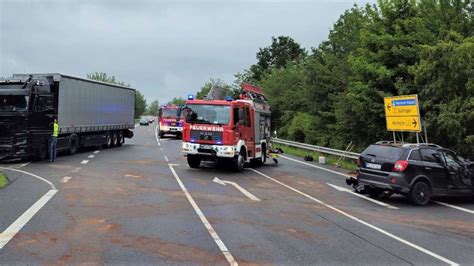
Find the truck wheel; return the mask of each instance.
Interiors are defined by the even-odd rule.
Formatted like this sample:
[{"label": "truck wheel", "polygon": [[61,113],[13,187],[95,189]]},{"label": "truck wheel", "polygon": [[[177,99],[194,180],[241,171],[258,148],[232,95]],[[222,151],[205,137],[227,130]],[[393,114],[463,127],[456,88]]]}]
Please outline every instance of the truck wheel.
[{"label": "truck wheel", "polygon": [[118,144],[118,134],[117,132],[113,132],[112,135],[112,147],[116,147]]},{"label": "truck wheel", "polygon": [[69,153],[72,155],[76,153],[79,147],[79,140],[77,135],[74,134],[69,137],[69,144],[68,142],[69,149]]},{"label": "truck wheel", "polygon": [[118,139],[117,146],[122,146],[122,145],[124,142],[125,141],[124,136],[122,131],[121,130],[118,134]]},{"label": "truck wheel", "polygon": [[238,172],[239,172],[243,171],[245,164],[245,159],[241,152],[239,154],[235,160],[234,158],[234,170]]},{"label": "truck wheel", "polygon": [[37,161],[44,161],[46,158],[48,154],[48,145],[46,144],[41,144],[35,152],[34,160],[35,159]]},{"label": "truck wheel", "polygon": [[412,187],[409,194],[410,199],[415,205],[422,206],[426,205],[429,203],[431,196],[431,189],[429,185],[424,181],[417,181]]},{"label": "truck wheel", "polygon": [[112,137],[111,133],[106,133],[106,141],[104,145],[103,144],[104,148],[108,148],[112,146]]},{"label": "truck wheel", "polygon": [[164,138],[164,132],[163,131],[159,131],[159,136],[160,138]]},{"label": "truck wheel", "polygon": [[188,165],[192,168],[199,168],[201,162],[201,158],[199,156],[193,155],[188,155],[187,158]]}]

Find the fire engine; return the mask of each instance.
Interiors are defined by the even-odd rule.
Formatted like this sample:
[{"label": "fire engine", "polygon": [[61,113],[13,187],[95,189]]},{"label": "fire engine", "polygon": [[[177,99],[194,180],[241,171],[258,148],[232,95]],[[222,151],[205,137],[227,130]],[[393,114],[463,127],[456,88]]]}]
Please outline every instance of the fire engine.
[{"label": "fire engine", "polygon": [[241,93],[238,99],[234,99],[230,96],[216,96],[216,91],[212,89],[205,100],[197,100],[190,94],[183,108],[185,119],[183,130],[182,152],[184,153],[191,168],[199,168],[202,161],[214,161],[218,164],[230,163],[235,170],[242,171],[246,163],[251,162],[262,164],[266,162],[267,154],[270,148],[271,128],[271,111],[267,100],[261,88],[245,83],[241,85]]},{"label": "fire engine", "polygon": [[180,116],[181,110],[181,106],[173,105],[169,106],[165,105],[160,108],[158,113],[159,127],[159,134],[160,138],[163,138],[165,134],[172,134],[177,137],[181,136],[184,119]]}]

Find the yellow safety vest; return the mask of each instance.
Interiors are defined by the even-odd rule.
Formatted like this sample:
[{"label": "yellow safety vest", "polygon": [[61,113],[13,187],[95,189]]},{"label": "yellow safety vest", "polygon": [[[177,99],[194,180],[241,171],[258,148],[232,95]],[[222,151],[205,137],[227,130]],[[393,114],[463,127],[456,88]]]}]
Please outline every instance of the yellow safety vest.
[{"label": "yellow safety vest", "polygon": [[51,136],[55,137],[58,137],[59,131],[59,127],[58,123],[54,123],[53,126],[53,135]]}]

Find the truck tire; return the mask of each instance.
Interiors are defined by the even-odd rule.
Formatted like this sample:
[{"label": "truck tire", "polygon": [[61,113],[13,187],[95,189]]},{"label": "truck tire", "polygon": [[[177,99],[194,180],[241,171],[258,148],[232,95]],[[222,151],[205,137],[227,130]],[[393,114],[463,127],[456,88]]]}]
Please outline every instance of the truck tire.
[{"label": "truck tire", "polygon": [[125,141],[123,132],[121,130],[118,134],[118,139],[117,146],[122,146],[122,145],[124,142]]},{"label": "truck tire", "polygon": [[159,131],[159,136],[160,138],[164,138],[164,131]]},{"label": "truck tire", "polygon": [[187,158],[188,165],[192,168],[198,168],[200,167],[201,159],[199,156],[195,155],[188,155]]},{"label": "truck tire", "polygon": [[430,202],[431,196],[431,188],[427,182],[423,181],[417,181],[412,187],[409,193],[409,197],[412,202],[416,205],[420,206],[424,206],[428,204]]},{"label": "truck tire", "polygon": [[238,156],[237,154],[237,158],[235,158],[233,162],[234,170],[238,172],[242,172],[245,166],[245,159],[241,151]]},{"label": "truck tire", "polygon": [[69,154],[73,155],[74,154],[78,151],[79,147],[79,139],[77,135],[75,134],[71,134],[73,135],[70,135],[68,143],[69,153]]},{"label": "truck tire", "polygon": [[112,143],[111,141],[112,147],[114,147],[118,146],[118,134],[117,132],[113,132],[112,135]]},{"label": "truck tire", "polygon": [[103,144],[104,148],[110,148],[112,145],[112,137],[111,133],[106,133],[106,141],[104,145]]},{"label": "truck tire", "polygon": [[34,159],[36,161],[43,161],[47,158],[48,152],[48,145],[45,143],[43,143],[37,148],[35,152]]},{"label": "truck tire", "polygon": [[265,164],[266,162],[267,157],[266,152],[266,148],[263,144],[261,152],[261,157],[259,158],[252,159],[252,164],[256,166],[261,166]]}]

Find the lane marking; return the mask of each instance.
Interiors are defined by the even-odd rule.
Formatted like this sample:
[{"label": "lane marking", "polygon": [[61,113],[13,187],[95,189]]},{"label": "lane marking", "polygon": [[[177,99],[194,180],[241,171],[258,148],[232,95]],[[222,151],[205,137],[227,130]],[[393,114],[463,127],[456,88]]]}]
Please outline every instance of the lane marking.
[{"label": "lane marking", "polygon": [[47,192],[27,210],[18,218],[2,233],[0,233],[0,250],[23,228],[42,207],[55,195],[58,191],[53,183],[46,179],[37,175],[24,171],[10,168],[0,167],[0,169],[18,172],[31,176],[44,182],[48,184],[51,189]]},{"label": "lane marking", "polygon": [[97,154],[100,152],[100,151],[101,150],[97,150],[92,153]]},{"label": "lane marking", "polygon": [[76,173],[80,171],[82,168],[80,167],[76,167],[78,168],[73,168],[75,169],[71,170],[72,173]]},{"label": "lane marking", "polygon": [[69,182],[72,177],[68,176],[67,176],[63,178],[62,181],[64,183],[65,183]]},{"label": "lane marking", "polygon": [[350,175],[344,174],[340,172],[329,169],[312,164],[304,162],[288,157],[287,157],[283,155],[280,155],[278,156],[286,159],[289,160],[312,167],[325,171],[329,172],[342,176],[347,177],[351,177]]},{"label": "lane marking", "polygon": [[435,203],[448,207],[461,211],[471,214],[474,214],[474,210],[472,210],[465,208],[457,206],[443,202],[438,201],[434,201]]},{"label": "lane marking", "polygon": [[10,168],[0,167],[0,169],[14,171],[14,172],[18,172],[31,176],[40,180],[46,183],[50,186],[52,190],[56,190],[56,188],[54,184],[48,180],[37,175],[24,171],[17,169]]},{"label": "lane marking", "polygon": [[25,226],[42,207],[58,192],[58,190],[52,189],[45,194],[18,218],[2,233],[0,235],[0,250]]},{"label": "lane marking", "polygon": [[226,184],[229,184],[233,186],[237,189],[247,197],[251,200],[256,201],[260,201],[260,199],[255,196],[251,193],[236,183],[234,182],[222,180],[217,177],[216,176],[213,180],[213,182],[226,186]]},{"label": "lane marking", "polygon": [[129,174],[126,174],[125,177],[140,178],[141,178],[141,176]]},{"label": "lane marking", "polygon": [[84,160],[80,162],[82,163],[81,164],[85,165],[86,164],[90,161],[88,160]]},{"label": "lane marking", "polygon": [[29,162],[22,164],[18,167],[16,168],[21,168],[26,166],[30,164],[32,162]]},{"label": "lane marking", "polygon": [[349,193],[356,196],[374,203],[387,208],[392,209],[399,209],[399,208],[383,202],[376,200],[361,194],[359,194],[346,188],[341,187],[333,184],[327,183],[326,184],[339,191]]},{"label": "lane marking", "polygon": [[161,146],[160,139],[159,141],[158,134],[158,130],[157,132],[158,128],[158,124],[155,128],[155,137],[159,146]]},{"label": "lane marking", "polygon": [[231,266],[238,265],[234,258],[216,232],[203,213],[188,191],[179,177],[173,167],[174,164],[168,164],[169,167],[180,187],[184,193],[187,199],[190,203],[209,233],[223,254]]},{"label": "lane marking", "polygon": [[95,157],[95,155],[89,155],[88,158],[91,159]]},{"label": "lane marking", "polygon": [[290,186],[269,176],[249,167],[248,169],[260,175],[293,191],[334,211],[340,214],[357,222],[375,230],[393,239],[413,248],[421,252],[433,257],[450,265],[460,265],[448,259],[417,245],[406,240],[380,228],[358,218],[335,207],[326,203]]},{"label": "lane marking", "polygon": [[167,156],[165,155],[163,155],[166,162],[169,162],[169,160]]}]

